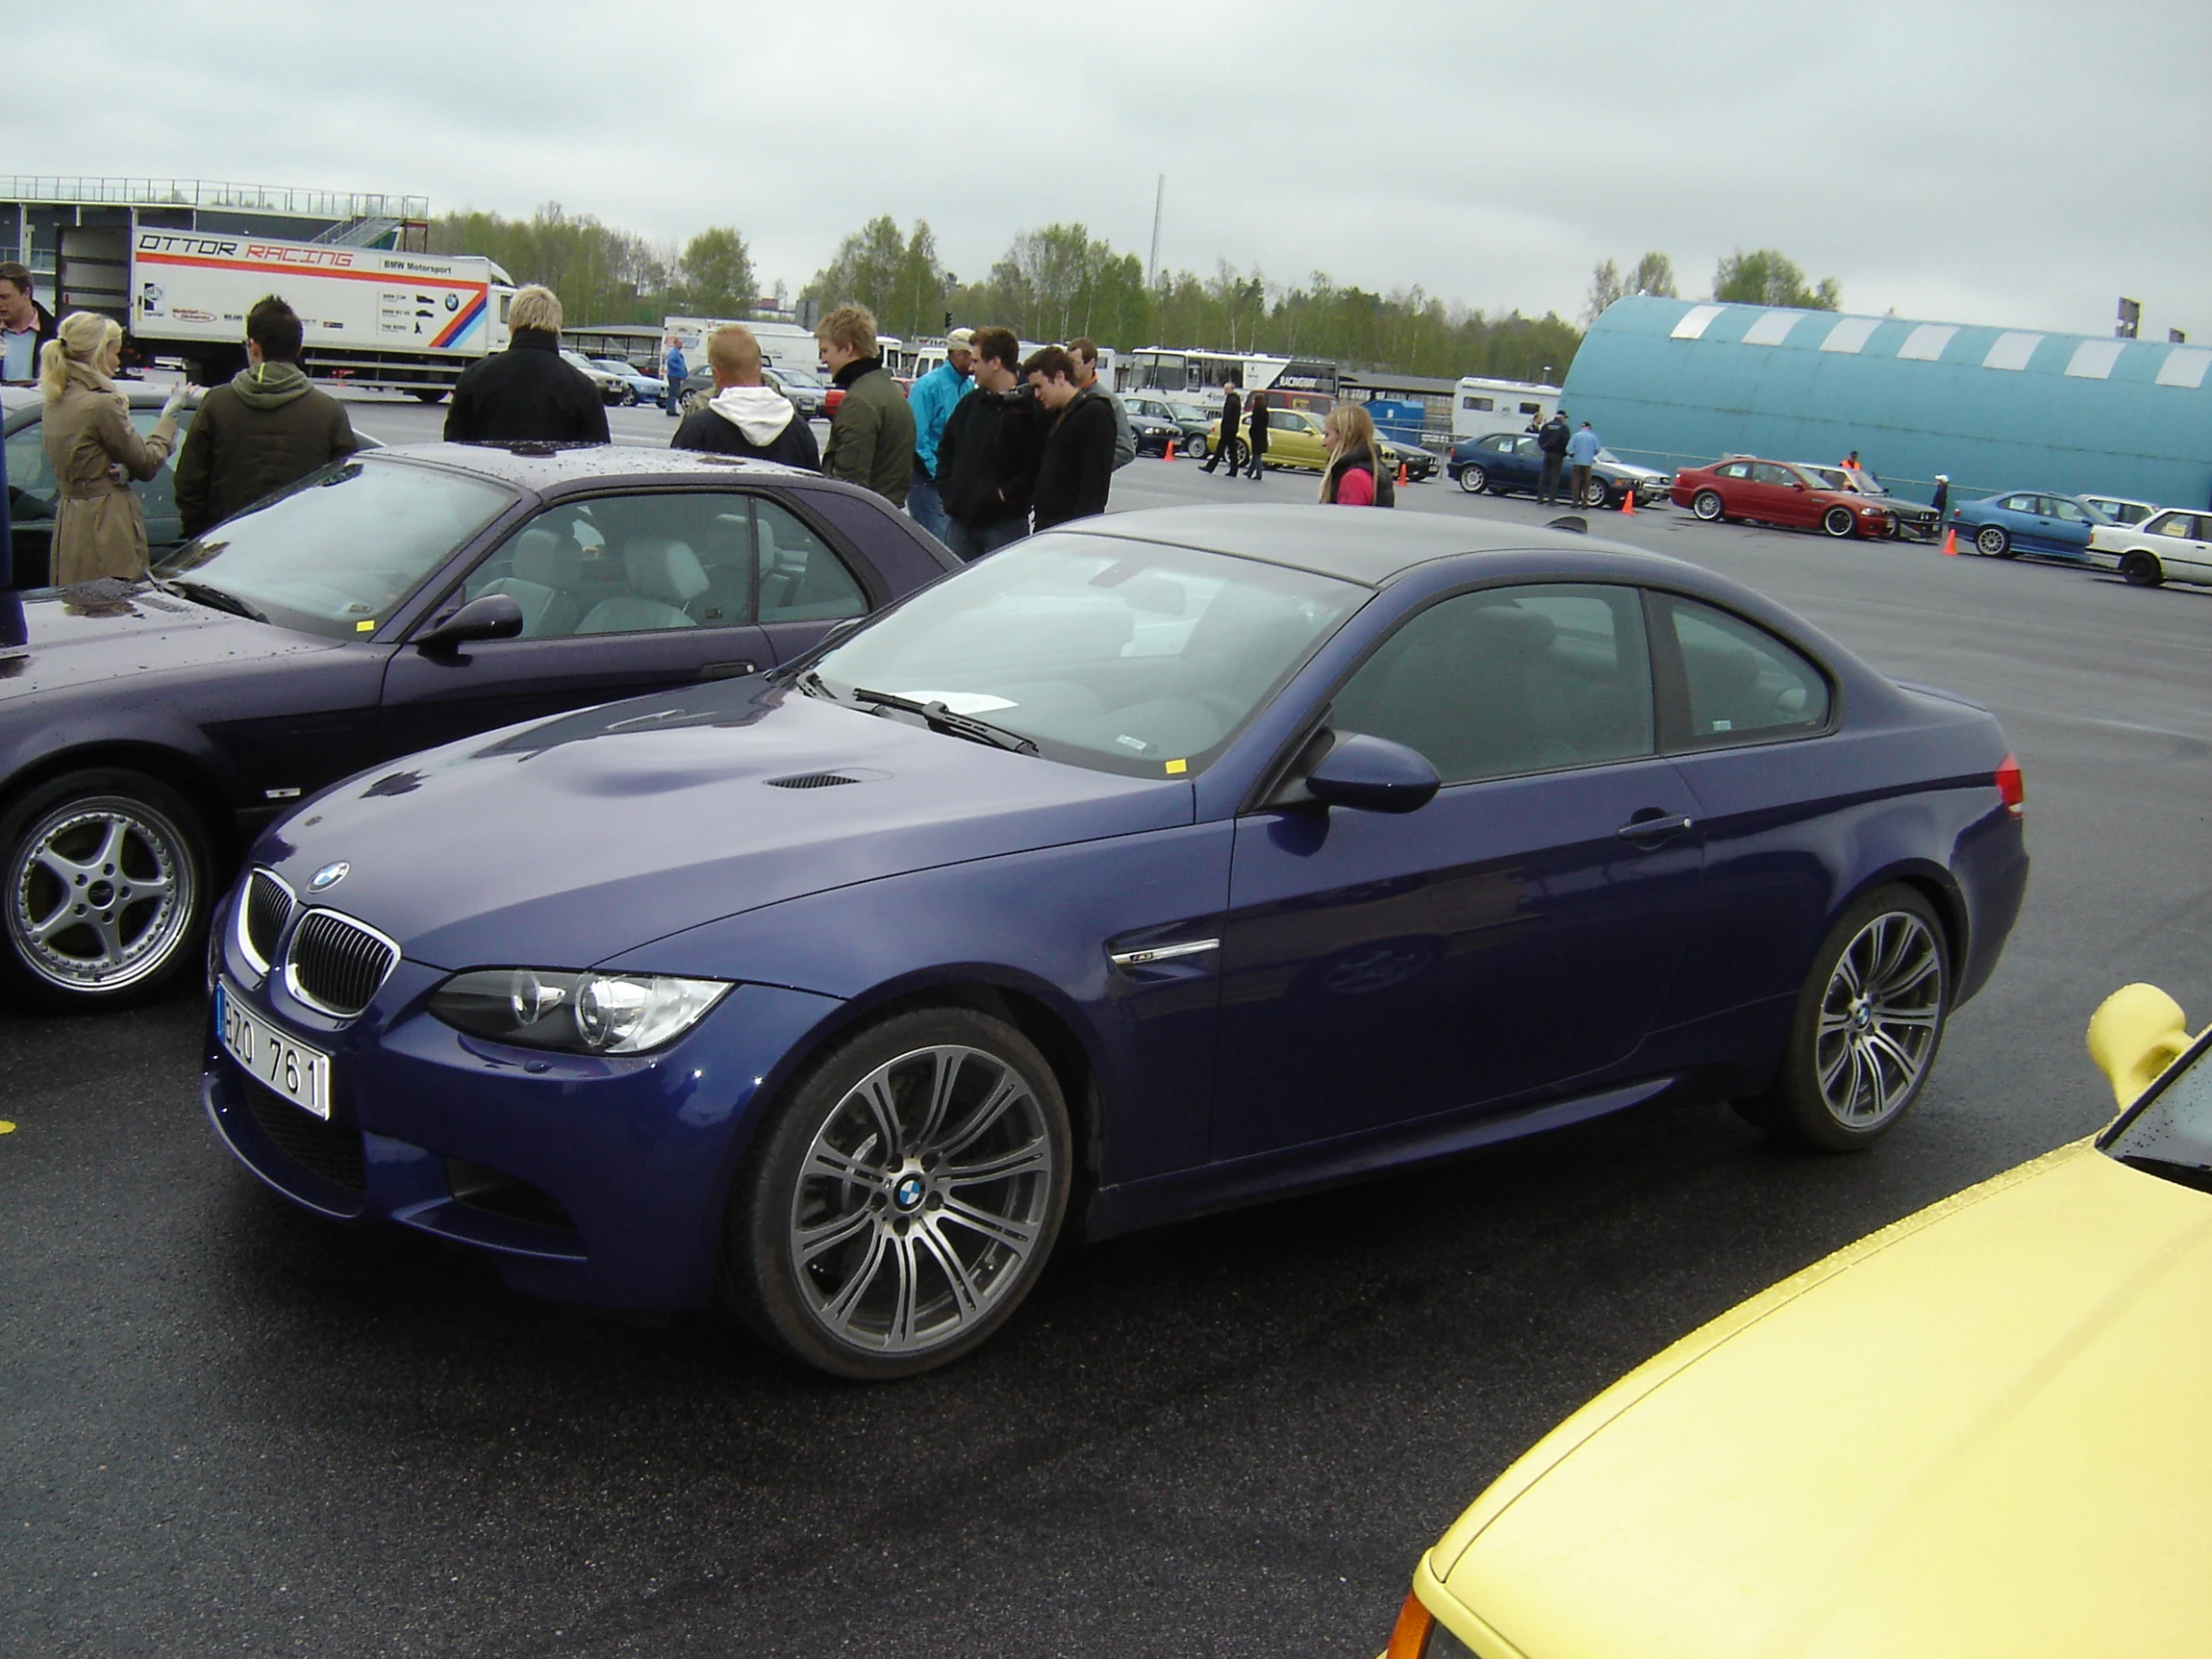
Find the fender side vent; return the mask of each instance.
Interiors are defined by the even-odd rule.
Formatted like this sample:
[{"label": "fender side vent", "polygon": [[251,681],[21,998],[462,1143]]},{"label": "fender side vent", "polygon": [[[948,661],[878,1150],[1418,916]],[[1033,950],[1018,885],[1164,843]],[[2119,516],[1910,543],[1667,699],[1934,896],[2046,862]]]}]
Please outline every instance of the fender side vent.
[{"label": "fender side vent", "polygon": [[835,773],[811,773],[766,781],[769,787],[791,790],[814,790],[860,783],[860,779]]}]

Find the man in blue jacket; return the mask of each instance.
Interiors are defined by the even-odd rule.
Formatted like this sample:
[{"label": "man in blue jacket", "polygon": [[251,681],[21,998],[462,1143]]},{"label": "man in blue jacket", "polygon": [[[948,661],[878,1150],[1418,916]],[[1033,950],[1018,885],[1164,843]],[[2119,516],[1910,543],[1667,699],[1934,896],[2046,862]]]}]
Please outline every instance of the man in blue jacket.
[{"label": "man in blue jacket", "polygon": [[684,394],[683,384],[689,372],[689,366],[680,345],[672,339],[664,360],[664,402],[667,415],[677,417],[682,409]]},{"label": "man in blue jacket", "polygon": [[972,329],[958,328],[948,333],[946,361],[914,381],[908,395],[915,426],[914,455],[905,509],[913,520],[940,541],[949,541],[950,522],[937,485],[938,445],[953,410],[972,386]]},{"label": "man in blue jacket", "polygon": [[1588,421],[1584,421],[1570,439],[1566,447],[1566,456],[1571,469],[1571,505],[1581,506],[1587,503],[1592,469],[1602,446],[1601,441]]}]

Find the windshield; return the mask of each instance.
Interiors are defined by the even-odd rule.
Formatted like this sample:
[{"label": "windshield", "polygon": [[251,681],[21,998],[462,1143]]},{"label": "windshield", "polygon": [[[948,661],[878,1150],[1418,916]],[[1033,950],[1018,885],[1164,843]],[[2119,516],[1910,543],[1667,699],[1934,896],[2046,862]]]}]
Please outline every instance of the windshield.
[{"label": "windshield", "polygon": [[779,364],[774,366],[774,372],[786,383],[806,386],[819,387],[823,383],[820,377],[811,370],[800,366]]},{"label": "windshield", "polygon": [[2203,1061],[2212,1044],[2212,1032],[2207,1032],[2168,1074],[2147,1101],[2129,1113],[2099,1145],[2120,1162],[2186,1185],[2212,1190],[2212,1068]]},{"label": "windshield", "polygon": [[157,578],[211,587],[284,626],[337,639],[372,634],[423,580],[502,511],[514,497],[504,486],[438,469],[357,456],[324,468],[172,553],[154,567]]},{"label": "windshield", "polygon": [[1366,590],[1335,579],[1218,554],[1089,535],[1043,534],[1016,544],[917,594],[815,664],[824,690],[845,699],[857,688],[935,704],[1033,741],[1048,758],[1138,777],[1196,776],[1299,664],[1365,600]]}]

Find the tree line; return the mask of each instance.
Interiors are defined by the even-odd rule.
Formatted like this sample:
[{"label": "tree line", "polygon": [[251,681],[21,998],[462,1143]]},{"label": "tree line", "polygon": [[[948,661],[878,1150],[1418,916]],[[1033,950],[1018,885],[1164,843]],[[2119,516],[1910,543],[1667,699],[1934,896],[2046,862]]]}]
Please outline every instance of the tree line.
[{"label": "tree line", "polygon": [[[947,326],[1002,325],[1027,338],[1060,341],[1082,334],[1125,351],[1151,344],[1248,350],[1441,378],[1470,374],[1519,379],[1563,378],[1588,323],[1626,294],[1677,295],[1674,266],[1665,253],[1649,252],[1623,276],[1612,259],[1597,266],[1580,325],[1551,313],[1536,317],[1449,305],[1417,285],[1385,293],[1340,284],[1321,271],[1290,284],[1218,260],[1213,274],[1162,270],[1148,281],[1142,262],[1074,223],[1020,231],[985,273],[965,279],[944,268],[926,220],[904,231],[885,214],[845,236],[798,296],[824,310],[847,301],[867,305],[885,333],[908,338],[938,335]],[[487,255],[518,280],[552,286],[575,323],[653,323],[669,313],[746,317],[763,301],[749,248],[736,227],[710,227],[683,244],[658,243],[547,203],[526,220],[485,213],[449,214],[431,222],[429,251]],[[1713,297],[1740,302],[1837,309],[1841,294],[1834,276],[1809,285],[1802,269],[1775,250],[1726,256],[1715,272]]]}]

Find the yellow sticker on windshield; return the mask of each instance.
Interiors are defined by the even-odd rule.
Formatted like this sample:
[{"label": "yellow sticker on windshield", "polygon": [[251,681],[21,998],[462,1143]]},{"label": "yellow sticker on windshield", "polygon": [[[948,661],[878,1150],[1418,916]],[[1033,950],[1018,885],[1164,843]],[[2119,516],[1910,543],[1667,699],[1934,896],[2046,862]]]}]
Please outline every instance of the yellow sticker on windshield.
[{"label": "yellow sticker on windshield", "polygon": [[1174,759],[1165,762],[1165,772],[1169,775],[1181,775],[1187,772],[1187,762],[1183,759]]},{"label": "yellow sticker on windshield", "polygon": [[356,622],[356,632],[366,633],[373,632],[376,625],[374,621],[370,619]]}]

